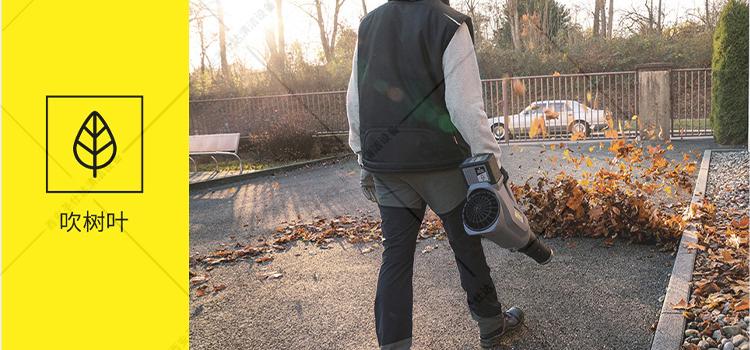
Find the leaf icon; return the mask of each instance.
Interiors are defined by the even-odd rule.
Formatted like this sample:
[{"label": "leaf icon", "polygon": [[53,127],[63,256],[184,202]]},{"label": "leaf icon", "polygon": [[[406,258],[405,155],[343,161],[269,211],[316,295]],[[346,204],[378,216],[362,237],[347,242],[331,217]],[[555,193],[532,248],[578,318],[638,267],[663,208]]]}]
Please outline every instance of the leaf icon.
[{"label": "leaf icon", "polygon": [[98,169],[101,169],[109,165],[114,159],[117,149],[114,137],[108,125],[102,116],[96,111],[92,111],[83,123],[76,136],[73,146],[73,152],[76,159],[85,168],[92,169],[93,177],[96,178]]}]

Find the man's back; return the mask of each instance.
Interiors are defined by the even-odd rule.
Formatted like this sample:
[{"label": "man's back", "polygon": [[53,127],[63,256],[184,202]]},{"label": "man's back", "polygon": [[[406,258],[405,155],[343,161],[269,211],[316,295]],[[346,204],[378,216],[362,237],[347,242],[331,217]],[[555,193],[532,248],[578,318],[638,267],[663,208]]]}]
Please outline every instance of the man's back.
[{"label": "man's back", "polygon": [[372,171],[387,172],[441,170],[455,167],[470,154],[469,146],[464,142],[453,123],[446,105],[443,62],[443,54],[462,23],[470,23],[470,19],[437,0],[417,1],[391,1],[373,11],[364,18],[359,26],[357,69],[359,100],[360,135],[362,142],[364,167]]}]

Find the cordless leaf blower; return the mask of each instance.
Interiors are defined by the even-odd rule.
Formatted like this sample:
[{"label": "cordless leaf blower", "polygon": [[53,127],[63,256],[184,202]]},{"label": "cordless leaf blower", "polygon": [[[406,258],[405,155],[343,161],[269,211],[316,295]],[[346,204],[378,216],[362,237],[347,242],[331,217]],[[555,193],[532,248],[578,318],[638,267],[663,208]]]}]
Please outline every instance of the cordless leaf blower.
[{"label": "cordless leaf blower", "polygon": [[523,253],[530,257],[540,264],[547,264],[553,256],[553,251],[540,240],[531,230],[527,218],[520,209],[508,185],[508,174],[504,169],[500,168],[493,154],[479,154],[464,161],[461,166],[468,188],[467,200],[462,212],[465,230],[470,235],[479,235],[493,242],[503,248]]}]

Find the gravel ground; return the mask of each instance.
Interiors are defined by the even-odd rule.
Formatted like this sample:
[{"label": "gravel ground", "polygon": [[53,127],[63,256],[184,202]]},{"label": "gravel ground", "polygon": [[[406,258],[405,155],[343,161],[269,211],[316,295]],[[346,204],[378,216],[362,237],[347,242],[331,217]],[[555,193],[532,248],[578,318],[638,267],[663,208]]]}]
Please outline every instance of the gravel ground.
[{"label": "gravel ground", "polygon": [[[718,227],[730,225],[732,220],[748,214],[748,203],[750,199],[748,192],[750,188],[750,158],[747,151],[738,152],[713,152],[709,168],[706,198],[716,206],[717,216],[715,225]],[[721,328],[709,332],[705,335],[700,334],[699,322],[694,321],[687,324],[683,349],[720,350],[750,350],[750,342],[748,338],[747,328],[750,323],[750,315],[736,319],[728,317],[728,303],[724,307],[706,314],[706,319],[712,322],[716,322]],[[706,257],[706,252],[699,251],[696,260],[696,273],[708,272],[712,271],[706,264],[712,264]]]},{"label": "gravel ground", "polygon": [[[360,253],[360,246],[337,241],[328,251],[299,243],[287,252],[277,254],[271,263],[264,265],[246,262],[223,265],[208,272],[210,285],[226,285],[227,289],[201,297],[191,291],[190,343],[193,349],[376,349],[372,311],[375,283],[382,249],[379,245],[367,254]],[[508,349],[644,349],[650,346],[652,335],[651,326],[657,319],[673,258],[651,246],[629,245],[620,241],[609,249],[596,239],[550,239],[549,243],[556,251],[556,259],[549,265],[540,267],[527,258],[485,243],[485,250],[501,300],[506,306],[517,305],[526,310],[528,326],[507,340]],[[248,243],[269,236],[281,221],[293,219],[309,220],[316,216],[331,217],[344,214],[363,215],[377,213],[377,208],[363,198],[358,187],[358,167],[352,159],[303,169],[208,191],[191,193],[191,253],[205,253],[227,245]],[[425,241],[418,246],[420,253],[428,244],[438,248],[418,255],[415,264],[414,349],[473,349],[478,347],[477,330],[469,316],[450,249],[446,241]],[[563,154],[540,145],[504,146],[503,162],[516,183],[550,168],[547,156]],[[674,142],[675,150],[666,155],[681,159],[683,153],[716,147],[712,142]],[[605,161],[609,153],[597,148],[590,154],[595,163]],[[586,152],[595,142],[569,146],[572,152]],[[678,194],[677,200],[684,200],[690,194]]]}]

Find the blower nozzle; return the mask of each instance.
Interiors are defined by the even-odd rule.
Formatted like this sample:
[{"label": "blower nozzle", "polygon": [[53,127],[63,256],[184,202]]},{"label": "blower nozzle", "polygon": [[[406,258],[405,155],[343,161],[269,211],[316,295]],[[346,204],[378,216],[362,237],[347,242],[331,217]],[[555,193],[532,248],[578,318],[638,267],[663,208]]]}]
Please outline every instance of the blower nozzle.
[{"label": "blower nozzle", "polygon": [[518,250],[520,252],[530,257],[538,263],[544,265],[548,263],[552,258],[554,254],[551,248],[547,246],[542,242],[541,242],[533,233],[528,245]]},{"label": "blower nozzle", "polygon": [[554,254],[552,250],[541,241],[530,228],[527,217],[522,212],[507,184],[508,174],[502,169],[498,165],[493,154],[480,154],[466,160],[461,166],[466,181],[469,188],[466,202],[462,213],[466,232],[470,235],[480,235],[504,248],[523,253],[542,265],[549,262]]}]

